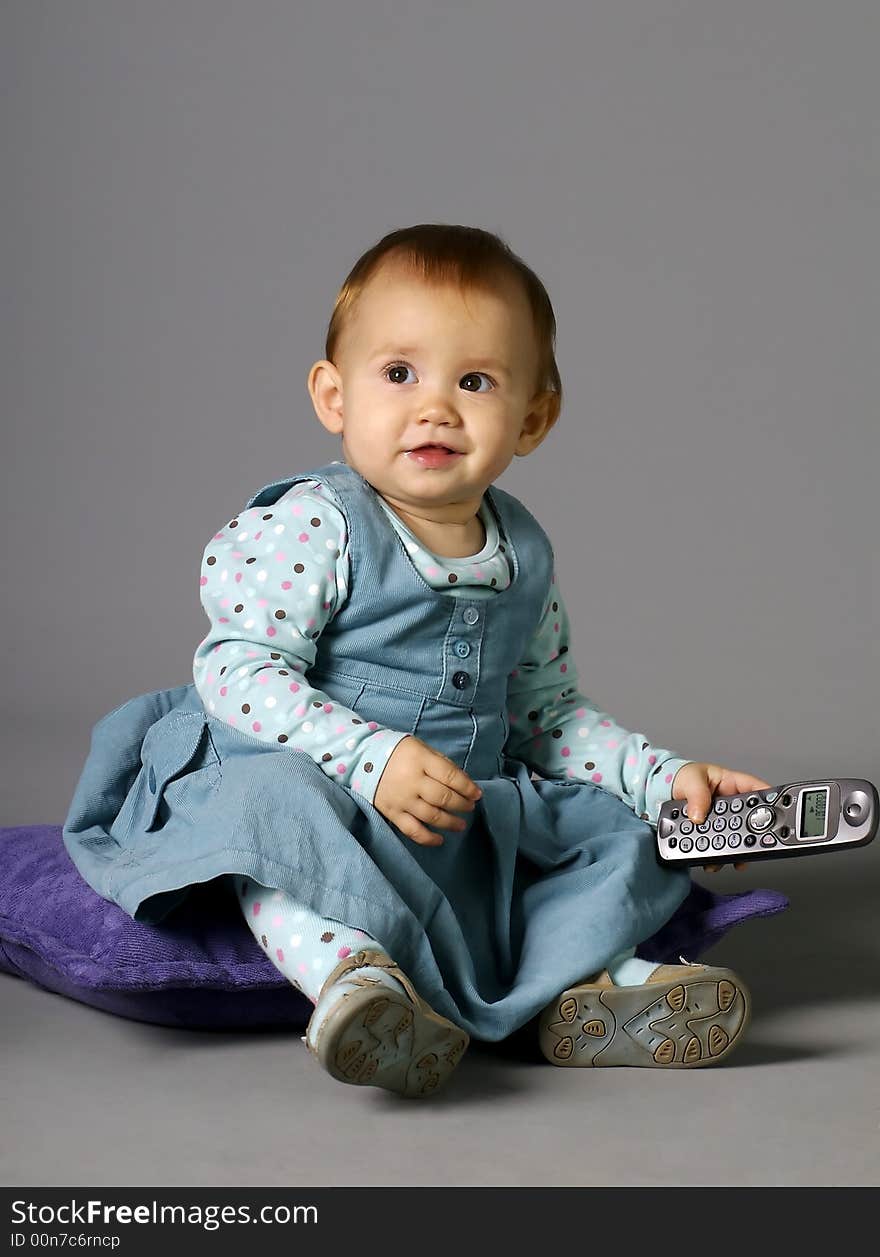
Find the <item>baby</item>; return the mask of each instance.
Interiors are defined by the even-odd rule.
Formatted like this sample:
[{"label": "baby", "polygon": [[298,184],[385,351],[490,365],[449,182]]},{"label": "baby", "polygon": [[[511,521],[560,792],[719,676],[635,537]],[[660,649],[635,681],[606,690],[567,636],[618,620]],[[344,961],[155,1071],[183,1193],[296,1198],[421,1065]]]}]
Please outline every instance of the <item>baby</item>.
[{"label": "baby", "polygon": [[653,828],[663,801],[680,798],[692,823],[704,821],[714,797],[768,787],[751,774],[677,756],[626,730],[580,691],[551,542],[525,505],[495,484],[514,459],[535,453],[559,417],[563,393],[554,354],[555,316],[543,283],[496,235],[471,227],[426,224],[390,233],[358,260],[337,297],[322,360],[312,366],[307,384],[318,419],[340,442],[344,459],[267,484],[208,541],[201,567],[201,600],[212,626],[194,655],[193,686],[161,692],[159,719],[144,717],[128,760],[140,768],[116,824],[125,850],[109,893],[140,919],[157,920],[190,884],[225,874],[268,958],[315,1004],[304,1042],[333,1078],[417,1097],[435,1093],[458,1064],[471,1036],[496,1042],[536,1019],[541,1050],[554,1065],[692,1067],[722,1062],[739,1041],[750,1016],[749,991],[732,970],[696,964],[655,964],[635,951],[671,918],[691,890],[689,874],[658,863]]}]

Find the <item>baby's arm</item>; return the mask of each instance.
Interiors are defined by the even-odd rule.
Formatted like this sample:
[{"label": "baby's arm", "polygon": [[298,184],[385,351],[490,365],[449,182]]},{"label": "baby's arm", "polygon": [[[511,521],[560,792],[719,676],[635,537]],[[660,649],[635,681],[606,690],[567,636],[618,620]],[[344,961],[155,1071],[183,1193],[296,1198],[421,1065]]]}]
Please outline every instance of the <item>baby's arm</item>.
[{"label": "baby's arm", "polygon": [[207,711],[259,740],[307,752],[332,779],[357,791],[371,802],[390,754],[407,734],[368,722],[309,683],[306,674],[316,659],[316,639],[347,597],[350,566],[345,518],[340,509],[311,483],[297,486],[273,506],[245,509],[211,539],[203,554],[199,595],[211,627],[193,657],[193,681]]},{"label": "baby's arm", "polygon": [[579,691],[577,670],[569,650],[570,638],[567,612],[554,576],[542,619],[519,665],[509,677],[508,706],[511,731],[504,751],[545,777],[576,779],[596,784],[622,799],[642,818],[656,824],[661,804],[670,798],[675,773],[688,761],[664,749],[653,746],[643,734],[626,731],[609,713],[601,710]]}]

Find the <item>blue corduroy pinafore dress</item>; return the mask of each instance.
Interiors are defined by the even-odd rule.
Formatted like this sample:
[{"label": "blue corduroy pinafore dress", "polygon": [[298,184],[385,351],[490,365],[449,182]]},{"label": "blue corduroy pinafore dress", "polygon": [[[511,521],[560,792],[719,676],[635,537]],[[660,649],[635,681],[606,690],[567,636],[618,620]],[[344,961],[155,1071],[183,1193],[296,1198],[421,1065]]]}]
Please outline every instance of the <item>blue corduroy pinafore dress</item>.
[{"label": "blue corduroy pinafore dress", "polygon": [[481,1040],[498,1041],[530,1021],[558,993],[657,931],[689,894],[690,874],[661,867],[655,856],[653,829],[620,800],[596,784],[532,778],[529,768],[506,755],[508,679],[540,619],[553,576],[553,551],[541,526],[516,498],[495,486],[487,491],[515,565],[511,585],[491,598],[470,600],[435,591],[422,580],[368,482],[344,463],[335,463],[264,486],[247,504],[269,508],[299,479],[318,479],[333,488],[349,527],[351,566],[348,599],[318,638],[310,682],[363,719],[415,735],[456,762],[484,791],[464,831],[446,831],[442,847],[419,846],[400,832],[364,797],[331,779],[306,752],[260,741],[206,712],[193,683],[137,696],[100,719],[62,833],[67,849],[87,883],[139,920],[158,924],[186,895],[188,886],[234,872],[288,892],[321,914],[364,930],[381,942],[431,1005]]}]

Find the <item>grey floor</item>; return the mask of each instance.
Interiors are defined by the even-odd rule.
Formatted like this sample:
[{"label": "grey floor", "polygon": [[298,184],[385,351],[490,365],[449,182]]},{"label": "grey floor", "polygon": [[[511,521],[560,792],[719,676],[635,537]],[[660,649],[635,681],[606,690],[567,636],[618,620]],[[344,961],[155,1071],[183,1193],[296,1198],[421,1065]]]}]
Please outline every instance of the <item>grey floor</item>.
[{"label": "grey floor", "polygon": [[[782,889],[792,900],[788,912],[738,928],[706,956],[739,971],[753,990],[754,1012],[748,1037],[724,1066],[688,1071],[553,1068],[526,1042],[472,1047],[444,1093],[424,1104],[334,1082],[309,1058],[297,1032],[218,1033],[172,1029],[116,1018],[0,973],[0,1183],[12,1186],[610,1185],[879,1185],[880,1170],[880,840],[858,852],[756,865],[743,873],[699,874],[705,883],[725,892],[759,885]],[[66,783],[36,795],[26,773],[10,775],[1,824],[58,823],[64,815]],[[23,810],[34,796],[44,799],[40,817]]]}]

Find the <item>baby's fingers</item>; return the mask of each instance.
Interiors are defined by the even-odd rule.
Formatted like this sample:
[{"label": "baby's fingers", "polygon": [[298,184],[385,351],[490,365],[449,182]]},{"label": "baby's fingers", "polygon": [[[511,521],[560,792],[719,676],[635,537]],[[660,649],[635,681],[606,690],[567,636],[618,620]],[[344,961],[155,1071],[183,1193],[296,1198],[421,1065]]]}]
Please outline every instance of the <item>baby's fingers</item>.
[{"label": "baby's fingers", "polygon": [[476,805],[476,799],[472,797],[467,797],[450,787],[443,785],[434,778],[424,775],[419,783],[418,792],[420,799],[431,806],[444,811],[472,812]]},{"label": "baby's fingers", "polygon": [[409,803],[407,807],[408,813],[418,821],[437,829],[458,831],[466,829],[467,823],[464,819],[429,802],[421,797]]},{"label": "baby's fingers", "polygon": [[408,838],[420,845],[438,846],[443,844],[444,838],[439,834],[435,833],[429,829],[411,812],[402,812],[395,817],[394,822],[399,830]]},{"label": "baby's fingers", "polygon": [[472,779],[451,760],[436,752],[432,752],[425,765],[425,772],[427,777],[445,787],[449,793],[448,801],[443,802],[442,806],[452,806],[464,809],[481,796],[482,792]]}]

